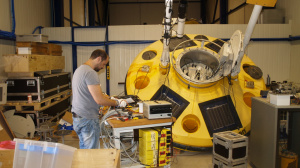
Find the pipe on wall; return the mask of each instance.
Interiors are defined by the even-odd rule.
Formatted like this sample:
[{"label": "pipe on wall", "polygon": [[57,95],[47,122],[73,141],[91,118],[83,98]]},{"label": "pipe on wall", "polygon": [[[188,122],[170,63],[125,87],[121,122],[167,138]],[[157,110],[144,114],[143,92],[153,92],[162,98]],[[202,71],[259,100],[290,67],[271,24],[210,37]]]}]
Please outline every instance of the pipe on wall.
[{"label": "pipe on wall", "polygon": [[227,12],[228,8],[228,0],[220,0],[220,24],[228,24],[228,16]]},{"label": "pipe on wall", "polygon": [[12,32],[5,31],[1,31],[0,29],[0,39],[13,40],[15,40],[16,37],[15,32],[16,23],[15,22],[15,17],[14,4],[14,0],[11,0],[11,9],[12,25]]}]

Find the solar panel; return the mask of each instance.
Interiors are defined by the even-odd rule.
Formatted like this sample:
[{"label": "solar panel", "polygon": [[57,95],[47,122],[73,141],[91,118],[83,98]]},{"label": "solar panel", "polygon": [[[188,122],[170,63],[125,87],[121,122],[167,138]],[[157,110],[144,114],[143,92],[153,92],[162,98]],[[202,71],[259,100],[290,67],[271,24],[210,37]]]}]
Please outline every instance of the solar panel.
[{"label": "solar panel", "polygon": [[231,130],[242,128],[242,125],[236,110],[229,95],[223,97],[221,97],[201,103],[198,104],[199,107],[203,116],[204,120],[206,124],[211,137],[213,136],[213,133]]},{"label": "solar panel", "polygon": [[[214,42],[214,43],[210,42],[212,43],[205,44],[207,45],[204,46],[216,52],[217,54],[221,48],[219,46],[215,45],[218,44],[219,45],[222,47],[225,42],[219,39],[217,39],[213,41]],[[215,43],[214,45],[215,42],[216,44]]]}]

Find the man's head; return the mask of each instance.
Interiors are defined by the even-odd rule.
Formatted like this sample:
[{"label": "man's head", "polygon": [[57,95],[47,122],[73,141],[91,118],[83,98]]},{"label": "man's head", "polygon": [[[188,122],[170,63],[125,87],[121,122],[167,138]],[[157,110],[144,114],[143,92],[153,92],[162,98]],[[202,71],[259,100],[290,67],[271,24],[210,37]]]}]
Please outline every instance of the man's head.
[{"label": "man's head", "polygon": [[98,72],[99,71],[104,68],[109,61],[109,57],[105,51],[100,49],[96,49],[98,50],[93,51],[90,57],[90,59],[93,63],[93,69]]}]

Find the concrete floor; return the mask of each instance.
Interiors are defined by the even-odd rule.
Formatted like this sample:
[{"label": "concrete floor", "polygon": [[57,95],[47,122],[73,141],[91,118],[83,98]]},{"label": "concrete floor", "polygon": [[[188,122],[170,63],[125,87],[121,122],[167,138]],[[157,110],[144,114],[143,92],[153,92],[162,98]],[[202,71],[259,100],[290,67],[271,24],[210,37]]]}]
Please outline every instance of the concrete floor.
[{"label": "concrete floor", "polygon": [[[213,167],[212,162],[212,151],[193,152],[177,150],[175,148],[174,153],[174,155],[171,161],[170,167],[173,168],[211,168]],[[72,133],[72,134],[64,136],[64,140],[65,144],[74,147],[79,148],[79,141],[77,136],[75,132]],[[124,168],[134,168],[145,167],[133,162],[130,159],[122,157],[121,160],[121,167]],[[61,143],[63,140],[59,137],[57,142]],[[252,167],[248,164],[247,168],[251,168]],[[103,146],[101,143],[101,148],[103,148]]]}]

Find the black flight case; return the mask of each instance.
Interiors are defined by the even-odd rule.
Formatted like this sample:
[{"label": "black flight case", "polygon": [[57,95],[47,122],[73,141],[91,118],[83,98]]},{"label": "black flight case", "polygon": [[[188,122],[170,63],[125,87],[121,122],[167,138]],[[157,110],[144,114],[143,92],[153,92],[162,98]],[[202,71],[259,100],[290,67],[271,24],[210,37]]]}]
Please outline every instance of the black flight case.
[{"label": "black flight case", "polygon": [[47,75],[38,75],[35,77],[19,77],[9,78],[6,80],[7,86],[7,101],[28,101],[28,96],[31,95],[33,103],[34,102],[40,102],[44,99],[69,89],[71,88],[71,77],[70,72],[64,72],[60,73]]}]

